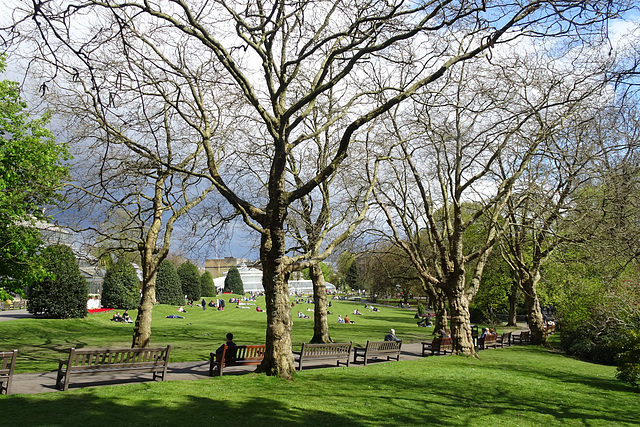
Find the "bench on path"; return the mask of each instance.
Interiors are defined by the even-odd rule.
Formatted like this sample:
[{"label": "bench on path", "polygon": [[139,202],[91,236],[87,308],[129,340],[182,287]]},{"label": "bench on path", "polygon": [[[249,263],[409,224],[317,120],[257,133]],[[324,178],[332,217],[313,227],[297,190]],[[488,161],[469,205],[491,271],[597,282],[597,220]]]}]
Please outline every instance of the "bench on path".
[{"label": "bench on path", "polygon": [[529,343],[530,341],[530,331],[522,331],[517,335],[513,334],[512,337],[512,341],[515,345],[516,342],[520,344]]},{"label": "bench on path", "polygon": [[367,341],[366,347],[354,347],[354,356],[353,361],[355,364],[360,356],[364,359],[364,364],[366,367],[368,358],[381,356],[382,357],[386,356],[387,360],[393,357],[398,361],[400,356],[402,341]]},{"label": "bench on path", "polygon": [[7,352],[0,352],[0,394],[4,394],[8,395],[11,394],[11,389],[16,358],[18,350],[14,350]]},{"label": "bench on path", "polygon": [[27,304],[26,300],[22,300],[18,301],[0,302],[0,311],[17,309],[22,309],[26,308]]},{"label": "bench on path", "polygon": [[512,332],[507,332],[497,337],[497,342],[496,340],[497,346],[503,348],[505,344],[510,346],[511,344],[511,340]]},{"label": "bench on path", "polygon": [[258,365],[263,361],[266,347],[265,345],[248,345],[232,346],[230,347],[225,344],[222,352],[220,353],[210,352],[210,362],[209,375],[212,377],[217,370],[219,376],[223,375],[224,366]]},{"label": "bench on path", "polygon": [[[314,344],[302,343],[301,351],[293,351],[294,355],[298,360],[299,364],[298,371],[302,370],[303,361],[312,360],[336,360],[338,366],[342,363],[349,367],[350,356],[353,343],[352,341],[348,343],[324,343]],[[341,362],[342,358],[346,360],[346,362]]]},{"label": "bench on path", "polygon": [[68,389],[69,382],[72,375],[127,372],[148,372],[153,373],[153,380],[159,377],[165,382],[168,360],[171,346],[157,348],[100,349],[81,349],[71,348],[68,359],[60,359],[56,382],[56,387],[64,391]]},{"label": "bench on path", "polygon": [[488,334],[483,337],[480,337],[478,341],[478,345],[480,350],[482,350],[486,349],[490,347],[496,348],[497,346],[497,334]]},{"label": "bench on path", "polygon": [[441,353],[446,355],[447,351],[453,353],[453,346],[451,337],[435,337],[432,342],[422,342],[422,356],[425,356],[426,351],[430,350],[432,355]]}]

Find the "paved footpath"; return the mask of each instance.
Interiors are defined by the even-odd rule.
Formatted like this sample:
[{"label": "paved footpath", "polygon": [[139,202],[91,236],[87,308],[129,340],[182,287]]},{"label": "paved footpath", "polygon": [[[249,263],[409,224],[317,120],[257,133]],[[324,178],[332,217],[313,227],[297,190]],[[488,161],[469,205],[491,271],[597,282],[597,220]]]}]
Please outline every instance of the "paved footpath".
[{"label": "paved footpath", "polygon": [[[101,373],[92,375],[81,375],[72,377],[69,387],[70,390],[93,386],[98,386],[124,384],[135,382],[153,382],[151,373],[119,373],[115,374]],[[49,372],[14,374],[12,389],[12,394],[34,394],[60,391],[55,386],[57,371]],[[209,361],[196,361],[194,362],[185,362],[169,363],[166,381],[195,380],[208,379]],[[420,343],[403,344],[400,361],[421,358],[421,351],[422,347]],[[225,376],[246,374],[253,371],[254,367],[250,366],[238,366],[234,367],[225,367]],[[310,362],[304,365],[305,370],[324,367],[335,367],[335,364],[314,364]],[[379,363],[387,363],[385,358],[381,358],[379,362],[368,360],[368,365]],[[363,367],[361,359],[355,365],[352,361],[352,355],[350,366]]]},{"label": "paved footpath", "polygon": [[[135,382],[152,382],[152,373],[120,373],[114,374],[100,373],[92,375],[83,375],[72,377],[69,387],[70,390],[91,386],[125,384]],[[49,372],[14,374],[12,389],[12,394],[33,394],[60,391],[55,387],[57,371]],[[169,363],[166,381],[194,380],[208,379],[209,361],[195,361],[193,362],[185,362]],[[400,360],[408,360],[421,358],[422,344],[418,343],[403,343]],[[32,317],[26,310],[10,310],[0,312],[0,321]],[[253,372],[254,366],[238,366],[236,367],[225,367],[225,375],[239,375]],[[305,369],[334,366],[335,364],[314,364],[310,362],[305,364]],[[382,358],[379,362],[369,360],[368,365],[386,362],[386,358]],[[355,365],[351,356],[351,366],[363,366],[361,359]]]}]

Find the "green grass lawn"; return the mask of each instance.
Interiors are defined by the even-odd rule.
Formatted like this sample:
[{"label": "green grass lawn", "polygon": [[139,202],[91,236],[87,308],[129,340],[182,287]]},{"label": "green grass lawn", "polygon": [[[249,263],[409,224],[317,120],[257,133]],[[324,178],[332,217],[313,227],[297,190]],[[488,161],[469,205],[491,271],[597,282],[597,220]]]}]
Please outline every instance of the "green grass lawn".
[{"label": "green grass lawn", "polygon": [[[640,396],[614,378],[615,368],[582,362],[536,346],[515,346],[510,348],[482,351],[478,360],[460,356],[430,357],[417,360],[373,364],[346,368],[311,369],[296,373],[293,382],[256,374],[236,375],[200,380],[128,384],[31,395],[0,396],[0,425],[47,426],[124,425],[153,426],[157,425],[274,426],[300,425],[359,426],[450,425],[454,426],[601,425],[638,425],[640,421]],[[111,312],[69,320],[22,319],[0,323],[0,349],[20,349],[17,372],[37,372],[57,369],[56,361],[69,347],[114,347],[130,345],[133,325],[110,322]],[[226,331],[234,331],[238,345],[264,342],[266,314],[237,308],[232,304],[223,312],[193,308],[181,319],[166,319],[164,315],[176,313],[175,307],[159,305],[154,308],[153,345],[173,345],[171,361],[206,360],[209,352],[223,342]],[[333,340],[364,344],[367,339],[381,339],[391,326],[408,342],[431,338],[431,328],[417,328],[413,316],[415,311],[383,307],[378,313],[363,309],[365,304],[333,301],[330,329]],[[298,319],[295,313],[308,309],[310,303],[292,307],[294,318],[293,338],[295,347],[312,336],[313,319]],[[334,323],[338,314],[349,314],[357,307],[363,313],[352,326]]]},{"label": "green grass lawn", "polygon": [[228,426],[277,426],[300,425],[323,426],[414,426],[418,425],[477,426],[585,426],[638,425],[640,418],[639,395],[613,378],[615,368],[581,362],[536,346],[519,346],[481,352],[479,361],[460,356],[432,357],[417,360],[371,364],[366,367],[311,369],[297,373],[293,382],[257,374],[235,375],[201,380],[129,384],[32,395],[16,395],[0,397],[0,424],[10,426],[71,426],[104,425],[150,426],[163,425],[180,426],[203,425]]},{"label": "green grass lawn", "polygon": [[[52,319],[22,319],[0,322],[0,350],[18,349],[17,373],[50,371],[57,369],[57,361],[70,348],[102,348],[131,347],[133,324],[118,323],[110,321],[114,311],[90,315],[83,319],[56,320]],[[175,306],[155,305],[153,314],[151,346],[172,345],[170,362],[208,360],[209,353],[223,343],[227,332],[234,332],[236,344],[259,344],[265,342],[266,313],[255,311],[255,306],[245,309],[235,308],[236,304],[228,304],[224,312],[213,309],[188,308],[187,314],[178,313]],[[354,345],[365,345],[367,340],[382,340],[390,328],[394,328],[398,336],[409,342],[432,338],[433,328],[420,328],[416,326],[415,310],[381,307],[379,313],[364,309],[364,303],[341,301],[332,301],[333,306],[329,308],[329,324],[331,337],[335,342],[354,341]],[[294,347],[310,340],[313,335],[313,319],[298,319],[297,314],[299,310],[313,318],[313,312],[307,310],[313,304],[299,304],[292,308]],[[355,324],[340,324],[336,322],[338,314],[343,315],[348,314]],[[186,319],[168,319],[164,317],[170,314],[182,314]],[[356,307],[363,314],[358,317],[351,314]],[[264,308],[264,297],[254,303]],[[135,320],[136,310],[130,310],[130,315]]]}]

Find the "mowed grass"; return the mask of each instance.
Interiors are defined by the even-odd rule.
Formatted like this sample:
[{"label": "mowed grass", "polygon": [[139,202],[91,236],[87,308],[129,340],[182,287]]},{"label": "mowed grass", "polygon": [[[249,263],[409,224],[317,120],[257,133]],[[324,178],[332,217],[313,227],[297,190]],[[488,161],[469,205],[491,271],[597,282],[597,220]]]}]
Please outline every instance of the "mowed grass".
[{"label": "mowed grass", "polygon": [[460,426],[585,426],[637,425],[640,420],[639,395],[613,378],[615,368],[581,362],[536,346],[519,346],[481,352],[478,361],[461,356],[429,357],[417,360],[371,364],[366,367],[311,369],[296,373],[293,382],[257,374],[236,375],[193,381],[142,383],[81,389],[64,392],[0,397],[1,423],[8,426],[71,426],[104,425],[150,426],[163,425],[180,426],[203,425],[228,426],[406,426],[429,425]]},{"label": "mowed grass", "polygon": [[[0,351],[19,349],[16,372],[43,372],[57,369],[57,361],[71,348],[126,348],[131,346],[133,324],[111,322],[114,311],[90,315],[83,319],[20,319],[0,322]],[[260,298],[247,309],[235,308],[237,304],[227,304],[224,311],[186,307],[188,314],[177,313],[175,306],[155,305],[153,314],[151,346],[172,346],[170,361],[174,362],[208,360],[209,353],[223,343],[227,332],[234,332],[236,344],[260,344],[265,342],[266,313],[255,311],[256,306],[265,307],[264,298]],[[407,342],[432,339],[433,328],[418,328],[414,317],[416,310],[381,307],[379,313],[366,309],[364,303],[332,300],[329,318],[330,335],[335,342],[353,341],[355,345],[365,345],[367,340],[381,340],[390,328],[394,328],[397,335]],[[303,303],[292,306],[294,348],[298,349],[302,342],[307,342],[313,337],[313,319],[312,304]],[[347,315],[357,323],[348,325],[336,323],[338,314]],[[165,315],[180,314],[185,319],[166,319]],[[298,310],[308,315],[310,319],[298,319]],[[363,315],[357,316],[351,314],[356,307]],[[129,310],[131,317],[135,320],[136,310]]]}]

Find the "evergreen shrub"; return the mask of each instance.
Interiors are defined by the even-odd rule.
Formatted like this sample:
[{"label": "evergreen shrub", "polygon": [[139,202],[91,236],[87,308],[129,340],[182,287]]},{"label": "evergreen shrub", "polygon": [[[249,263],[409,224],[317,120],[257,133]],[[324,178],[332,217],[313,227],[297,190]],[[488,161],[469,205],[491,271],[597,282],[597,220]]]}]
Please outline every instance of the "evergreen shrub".
[{"label": "evergreen shrub", "polygon": [[63,319],[68,318],[82,318],[87,316],[88,285],[79,268],[72,250],[67,245],[54,245],[46,248],[42,251],[42,258],[43,266],[48,274],[45,279],[32,283],[28,289],[29,300],[27,306],[29,313],[41,314],[51,318]]},{"label": "evergreen shrub", "polygon": [[140,301],[140,287],[137,275],[134,266],[129,262],[123,261],[119,261],[108,269],[105,276],[102,293],[102,306],[109,308],[136,309]]},{"label": "evergreen shrub", "polygon": [[160,304],[179,305],[184,304],[184,296],[179,278],[172,264],[167,260],[163,260],[158,269],[156,281],[156,299]]},{"label": "evergreen shrub", "polygon": [[200,275],[197,266],[190,262],[185,262],[180,265],[177,270],[177,273],[179,277],[183,294],[187,296],[188,299],[194,300],[198,300],[201,295]]}]

